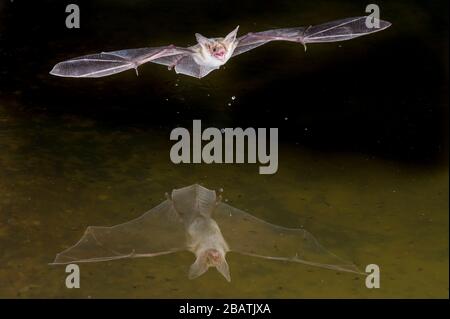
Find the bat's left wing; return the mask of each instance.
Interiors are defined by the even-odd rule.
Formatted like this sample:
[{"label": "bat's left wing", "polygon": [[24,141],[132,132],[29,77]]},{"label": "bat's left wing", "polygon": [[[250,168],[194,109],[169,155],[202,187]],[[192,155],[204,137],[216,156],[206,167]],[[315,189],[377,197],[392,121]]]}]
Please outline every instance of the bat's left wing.
[{"label": "bat's left wing", "polygon": [[169,58],[173,60],[180,60],[191,55],[192,51],[188,48],[177,47],[173,46],[165,46],[161,47],[147,48],[130,49],[93,54],[75,58],[61,62],[55,65],[49,74],[65,77],[88,78],[95,78],[107,76],[131,69],[136,69],[142,64],[164,58]]},{"label": "bat's left wing", "polygon": [[309,232],[303,229],[295,229],[278,226],[268,223],[249,214],[224,203],[220,203],[214,211],[212,217],[217,223],[231,251],[237,252],[242,254],[274,260],[280,260],[296,262],[319,267],[341,271],[363,274],[353,263],[343,260],[324,248]]},{"label": "bat's left wing", "polygon": [[333,21],[315,26],[277,29],[254,33],[250,33],[243,36],[238,39],[238,44],[233,54],[235,56],[253,49],[272,41],[285,41],[301,43],[306,47],[306,43],[334,42],[347,40],[362,36],[383,30],[389,27],[392,23],[374,18],[373,22],[370,17],[362,16],[364,17],[356,17]]},{"label": "bat's left wing", "polygon": [[83,236],[76,244],[60,253],[56,257],[53,264],[61,264],[104,261],[127,258],[145,257],[149,257],[167,254],[187,249],[186,242],[186,236],[182,217],[178,213],[175,208],[172,200],[166,200],[138,218],[122,224],[109,227],[105,227],[91,226],[87,228]]}]

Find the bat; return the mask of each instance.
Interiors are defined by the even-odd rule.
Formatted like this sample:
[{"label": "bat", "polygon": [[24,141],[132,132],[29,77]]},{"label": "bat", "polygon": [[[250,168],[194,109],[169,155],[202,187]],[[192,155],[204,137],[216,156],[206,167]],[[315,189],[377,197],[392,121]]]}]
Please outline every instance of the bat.
[{"label": "bat", "polygon": [[223,65],[231,58],[272,41],[288,41],[302,44],[305,48],[308,43],[334,42],[347,40],[386,29],[390,26],[390,22],[376,19],[374,24],[380,27],[370,27],[365,23],[368,18],[364,16],[342,19],[315,26],[277,29],[247,34],[238,38],[237,33],[239,26],[223,38],[207,38],[196,32],[197,44],[186,48],[173,45],[158,47],[131,49],[88,55],[61,62],[55,65],[50,74],[63,77],[94,78],[107,76],[131,69],[135,69],[137,74],[138,67],[145,63],[150,62],[167,66],[169,70],[174,69],[177,74],[182,74],[198,78],[202,78]]},{"label": "bat", "polygon": [[151,257],[183,251],[191,251],[196,257],[195,262],[190,266],[188,279],[194,279],[206,272],[210,267],[214,267],[224,276],[227,281],[231,281],[230,271],[226,259],[226,253],[231,252],[268,259],[295,262],[340,271],[364,274],[353,263],[345,261],[328,251],[307,231],[301,228],[286,228],[268,223],[221,201],[221,195],[217,196],[216,192],[195,184],[182,188],[173,190],[170,196],[166,194],[167,199],[160,204],[136,219],[110,227],[88,227],[80,240],[73,246],[56,255],[53,265],[62,264],[106,261],[126,258]]}]

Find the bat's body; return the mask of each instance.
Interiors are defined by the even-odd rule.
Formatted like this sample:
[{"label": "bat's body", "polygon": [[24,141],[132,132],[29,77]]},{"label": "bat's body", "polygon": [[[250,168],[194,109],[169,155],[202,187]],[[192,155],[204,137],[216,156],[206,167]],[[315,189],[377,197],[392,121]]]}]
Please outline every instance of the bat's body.
[{"label": "bat's body", "polygon": [[88,227],[85,233],[78,243],[57,255],[53,264],[60,264],[103,261],[139,257],[151,257],[186,250],[195,254],[196,258],[189,271],[189,278],[193,279],[203,274],[210,267],[215,267],[229,282],[231,278],[226,256],[229,251],[267,259],[291,261],[341,271],[361,273],[356,266],[339,258],[322,247],[310,233],[303,229],[286,228],[270,224],[251,215],[221,202],[213,191],[196,184],[186,187],[173,190],[171,196],[165,201],[140,217],[125,223],[110,227]]},{"label": "bat's body", "polygon": [[225,278],[229,281],[231,280],[227,264],[225,259],[225,255],[229,250],[228,246],[216,222],[211,218],[200,216],[198,216],[189,226],[187,230],[187,248],[196,255],[196,262],[191,267],[189,274],[189,278],[192,279],[197,277],[204,273],[209,267],[214,266],[223,274]]},{"label": "bat's body", "polygon": [[189,273],[189,278],[192,279],[197,277],[204,273],[210,266],[215,266],[222,275],[229,281],[231,280],[225,256],[229,249],[219,227],[214,219],[212,219],[212,215],[219,202],[214,191],[209,190],[199,185],[194,185],[184,188],[173,190],[170,200],[183,221],[186,237],[186,249],[190,251],[196,255],[196,261],[191,267]]},{"label": "bat's body", "polygon": [[196,37],[199,44],[193,47],[192,48],[194,52],[192,56],[195,62],[200,65],[209,68],[216,69],[225,64],[232,56],[238,44],[236,38],[238,27],[234,30],[224,38],[220,38],[208,39],[197,33]]},{"label": "bat's body", "polygon": [[174,68],[176,72],[194,77],[201,78],[225,64],[233,57],[273,41],[286,41],[299,43],[305,46],[309,43],[334,42],[347,40],[386,29],[391,25],[388,21],[377,20],[379,27],[369,27],[366,23],[367,17],[356,17],[334,21],[316,26],[277,29],[254,33],[249,33],[241,37],[237,38],[238,27],[224,38],[207,38],[197,33],[196,37],[198,44],[185,48],[172,45],[163,47],[132,49],[107,52],[79,57],[56,64],[50,73],[57,76],[70,77],[82,77],[91,78],[107,76],[130,69],[136,69],[141,65],[148,62],[165,65],[170,69]]}]

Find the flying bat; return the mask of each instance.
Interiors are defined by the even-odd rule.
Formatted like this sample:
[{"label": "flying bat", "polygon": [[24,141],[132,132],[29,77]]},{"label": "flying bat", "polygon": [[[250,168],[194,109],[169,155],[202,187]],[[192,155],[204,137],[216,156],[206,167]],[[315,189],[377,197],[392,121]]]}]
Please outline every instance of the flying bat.
[{"label": "flying bat", "polygon": [[233,252],[268,259],[294,262],[341,271],[363,274],[354,264],[343,260],[327,250],[307,231],[301,228],[289,228],[273,225],[221,201],[221,195],[217,196],[216,192],[194,183],[190,186],[173,190],[170,196],[166,194],[167,199],[160,204],[136,219],[111,227],[88,227],[80,240],[73,246],[56,255],[53,264],[62,264],[105,261],[127,258],[150,257],[189,250],[196,256],[195,262],[190,266],[189,278],[193,279],[205,273],[209,267],[215,267],[227,280],[231,281],[230,271],[226,259],[226,253]]},{"label": "flying bat", "polygon": [[173,45],[166,46],[121,50],[83,56],[64,61],[55,65],[50,74],[64,77],[95,78],[107,76],[131,69],[137,70],[140,65],[150,62],[167,66],[169,70],[174,69],[178,73],[198,78],[202,78],[223,65],[231,58],[272,41],[286,41],[299,43],[305,46],[310,43],[334,42],[347,40],[386,29],[390,26],[390,22],[377,19],[369,26],[366,21],[373,18],[363,16],[343,19],[322,24],[315,26],[277,29],[247,34],[237,38],[238,26],[224,38],[207,38],[196,32],[197,44],[186,48]]}]

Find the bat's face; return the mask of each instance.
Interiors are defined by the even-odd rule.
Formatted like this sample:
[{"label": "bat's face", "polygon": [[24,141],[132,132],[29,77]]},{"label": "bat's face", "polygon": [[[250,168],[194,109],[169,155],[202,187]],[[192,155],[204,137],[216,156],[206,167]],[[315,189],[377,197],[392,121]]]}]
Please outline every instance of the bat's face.
[{"label": "bat's face", "polygon": [[206,47],[208,54],[220,61],[224,61],[226,57],[228,50],[224,43],[218,41],[213,41],[211,44],[207,44]]},{"label": "bat's face", "polygon": [[201,51],[201,55],[195,59],[198,64],[213,67],[218,67],[226,63],[233,53],[237,45],[236,37],[237,33],[239,27],[236,28],[224,38],[214,38],[210,39],[205,37],[200,34],[196,33],[196,38],[200,46]]},{"label": "bat's face", "polygon": [[220,264],[223,259],[223,258],[219,251],[215,249],[210,249],[205,252],[207,261],[208,267],[214,266],[215,267]]},{"label": "bat's face", "polygon": [[200,254],[197,258],[194,264],[192,264],[189,273],[189,278],[193,279],[198,277],[207,271],[209,267],[214,267],[224,276],[227,281],[231,281],[231,279],[228,265],[225,259],[225,254],[217,249],[208,249]]}]

